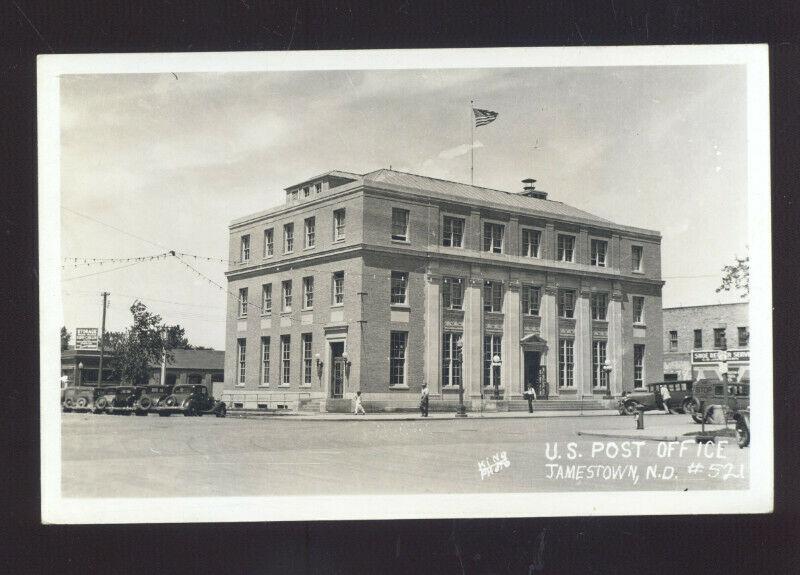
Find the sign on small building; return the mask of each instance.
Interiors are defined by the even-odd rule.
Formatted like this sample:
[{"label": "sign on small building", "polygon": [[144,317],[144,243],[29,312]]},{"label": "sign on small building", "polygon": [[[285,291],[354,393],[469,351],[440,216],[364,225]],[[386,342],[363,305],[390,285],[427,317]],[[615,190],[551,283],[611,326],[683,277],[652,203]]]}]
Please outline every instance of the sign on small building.
[{"label": "sign on small building", "polygon": [[76,328],[75,337],[75,350],[99,350],[99,341],[98,328]]}]

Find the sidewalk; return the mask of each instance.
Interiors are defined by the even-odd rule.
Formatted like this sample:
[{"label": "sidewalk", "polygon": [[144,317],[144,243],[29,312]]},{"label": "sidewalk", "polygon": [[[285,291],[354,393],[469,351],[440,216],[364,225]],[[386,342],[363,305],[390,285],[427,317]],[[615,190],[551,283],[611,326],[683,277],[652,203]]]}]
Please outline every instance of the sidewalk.
[{"label": "sidewalk", "polygon": [[468,412],[466,418],[456,418],[454,412],[431,412],[427,418],[422,418],[418,412],[400,413],[369,413],[357,416],[351,413],[299,413],[295,412],[285,413],[266,413],[254,411],[235,411],[229,410],[227,416],[246,418],[286,418],[295,421],[411,421],[471,419],[528,419],[533,418],[613,416],[620,417],[616,410],[564,410],[524,412]]}]

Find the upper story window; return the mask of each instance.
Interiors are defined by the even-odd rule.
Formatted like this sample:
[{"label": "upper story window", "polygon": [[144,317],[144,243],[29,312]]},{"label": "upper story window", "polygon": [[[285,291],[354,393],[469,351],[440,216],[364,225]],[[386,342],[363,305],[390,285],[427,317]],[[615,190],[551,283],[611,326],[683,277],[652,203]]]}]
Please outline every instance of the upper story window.
[{"label": "upper story window", "polygon": [[238,313],[241,318],[247,317],[248,297],[248,288],[242,288],[239,290],[238,307]]},{"label": "upper story window", "polygon": [[241,262],[244,263],[248,262],[250,258],[250,235],[245,235],[241,237],[241,248],[240,252],[241,258]]},{"label": "upper story window", "polygon": [[392,219],[391,240],[408,241],[409,215],[409,210],[397,208],[392,208]]},{"label": "upper story window", "polygon": [[557,258],[559,261],[570,262],[574,262],[574,258],[575,236],[563,234],[558,234],[557,243]]},{"label": "upper story window", "polygon": [[558,315],[562,318],[574,318],[575,304],[575,290],[559,290],[558,295]]},{"label": "upper story window", "polygon": [[749,344],[749,331],[748,327],[737,327],[738,335],[738,345],[741,347],[747,347]]},{"label": "upper story window", "polygon": [[591,265],[601,267],[606,267],[607,265],[608,242],[604,240],[592,239],[591,242]]},{"label": "upper story window", "polygon": [[669,351],[677,351],[678,347],[678,334],[677,330],[669,330]]},{"label": "upper story window", "polygon": [[486,281],[484,284],[483,296],[484,294],[484,311],[489,312],[502,312],[503,296],[503,287],[501,282],[493,281]]},{"label": "upper story window", "polygon": [[607,320],[608,297],[607,293],[591,293],[591,314],[593,320]]},{"label": "upper story window", "polygon": [[333,216],[334,227],[333,231],[334,237],[334,241],[342,240],[345,239],[345,227],[346,213],[344,208],[338,209],[333,212]]},{"label": "upper story window", "polygon": [[344,300],[344,271],[340,271],[333,274],[333,294],[332,292],[333,300],[333,305],[339,305],[343,304]]},{"label": "upper story window", "polygon": [[284,253],[289,253],[293,252],[294,242],[294,227],[292,223],[284,225]]},{"label": "upper story window", "polygon": [[525,315],[539,315],[540,307],[540,286],[522,285],[522,313]]},{"label": "upper story window", "polygon": [[407,304],[407,295],[408,273],[396,271],[391,271],[391,304]]},{"label": "upper story window", "polygon": [[484,251],[494,253],[502,253],[503,251],[504,225],[500,224],[485,222],[484,225],[484,240],[483,245]]},{"label": "upper story window", "polygon": [[713,328],[714,342],[714,347],[720,349],[726,346],[726,339],[725,328]]},{"label": "upper story window", "polygon": [[695,329],[694,332],[694,348],[697,349],[701,349],[703,346],[702,329]]},{"label": "upper story window", "polygon": [[274,252],[274,230],[272,228],[264,230],[264,253],[265,257],[273,256]]},{"label": "upper story window", "polygon": [[643,324],[645,320],[644,315],[644,297],[640,296],[632,296],[633,312],[633,324]]},{"label": "upper story window", "polygon": [[319,194],[322,190],[322,183],[320,182],[318,182],[314,184],[314,188],[315,194]]},{"label": "upper story window", "polygon": [[453,309],[458,310],[462,309],[463,303],[463,290],[462,283],[460,278],[444,278],[442,284],[442,304],[445,309]]},{"label": "upper story window", "polygon": [[529,229],[523,229],[522,234],[522,255],[527,257],[540,258],[541,230]]},{"label": "upper story window", "polygon": [[294,201],[298,199],[298,189],[297,191],[296,189],[291,191],[290,196],[291,200]]},{"label": "upper story window", "polygon": [[449,247],[463,247],[464,219],[454,217],[444,216],[443,219],[442,245]]},{"label": "upper story window", "polygon": [[291,312],[292,306],[292,280],[286,280],[282,282],[282,312]]},{"label": "upper story window", "polygon": [[303,193],[303,197],[308,197],[310,194],[310,187],[308,186],[306,186],[302,188]]},{"label": "upper story window", "polygon": [[271,313],[272,309],[272,283],[268,284],[264,284],[262,287],[262,314],[267,314]]},{"label": "upper story window", "polygon": [[314,276],[311,276],[303,278],[303,309],[313,309],[314,285]]},{"label": "upper story window", "polygon": [[631,246],[631,267],[632,271],[638,272],[642,272],[643,254],[643,246]]},{"label": "upper story window", "polygon": [[315,245],[315,217],[311,217],[306,219],[304,223],[305,231],[304,236],[305,238],[305,248],[313,248]]}]

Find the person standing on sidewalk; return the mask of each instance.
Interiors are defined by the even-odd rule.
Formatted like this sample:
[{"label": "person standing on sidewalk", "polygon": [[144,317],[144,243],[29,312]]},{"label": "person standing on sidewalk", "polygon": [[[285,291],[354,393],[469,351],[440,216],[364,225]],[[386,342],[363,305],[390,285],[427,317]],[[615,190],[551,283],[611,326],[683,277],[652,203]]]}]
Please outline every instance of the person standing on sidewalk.
[{"label": "person standing on sidewalk", "polygon": [[669,401],[671,399],[671,395],[666,385],[662,385],[661,390],[662,400],[665,414],[670,414]]},{"label": "person standing on sidewalk", "polygon": [[365,411],[362,404],[361,391],[357,391],[356,398],[355,396],[355,401],[354,416],[359,414],[364,415]]},{"label": "person standing on sidewalk", "polygon": [[421,391],[420,404],[421,417],[428,417],[429,397],[429,391],[426,382],[423,382]]}]

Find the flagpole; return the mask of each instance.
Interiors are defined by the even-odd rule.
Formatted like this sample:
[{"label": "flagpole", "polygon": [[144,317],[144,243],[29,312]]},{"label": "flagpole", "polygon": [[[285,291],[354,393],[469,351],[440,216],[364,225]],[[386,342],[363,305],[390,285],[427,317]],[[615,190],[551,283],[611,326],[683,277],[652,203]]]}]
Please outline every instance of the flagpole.
[{"label": "flagpole", "polygon": [[470,105],[470,111],[471,133],[472,139],[470,153],[471,151],[471,185],[474,185],[474,130],[475,126],[474,115],[474,102],[475,101],[471,100]]}]

